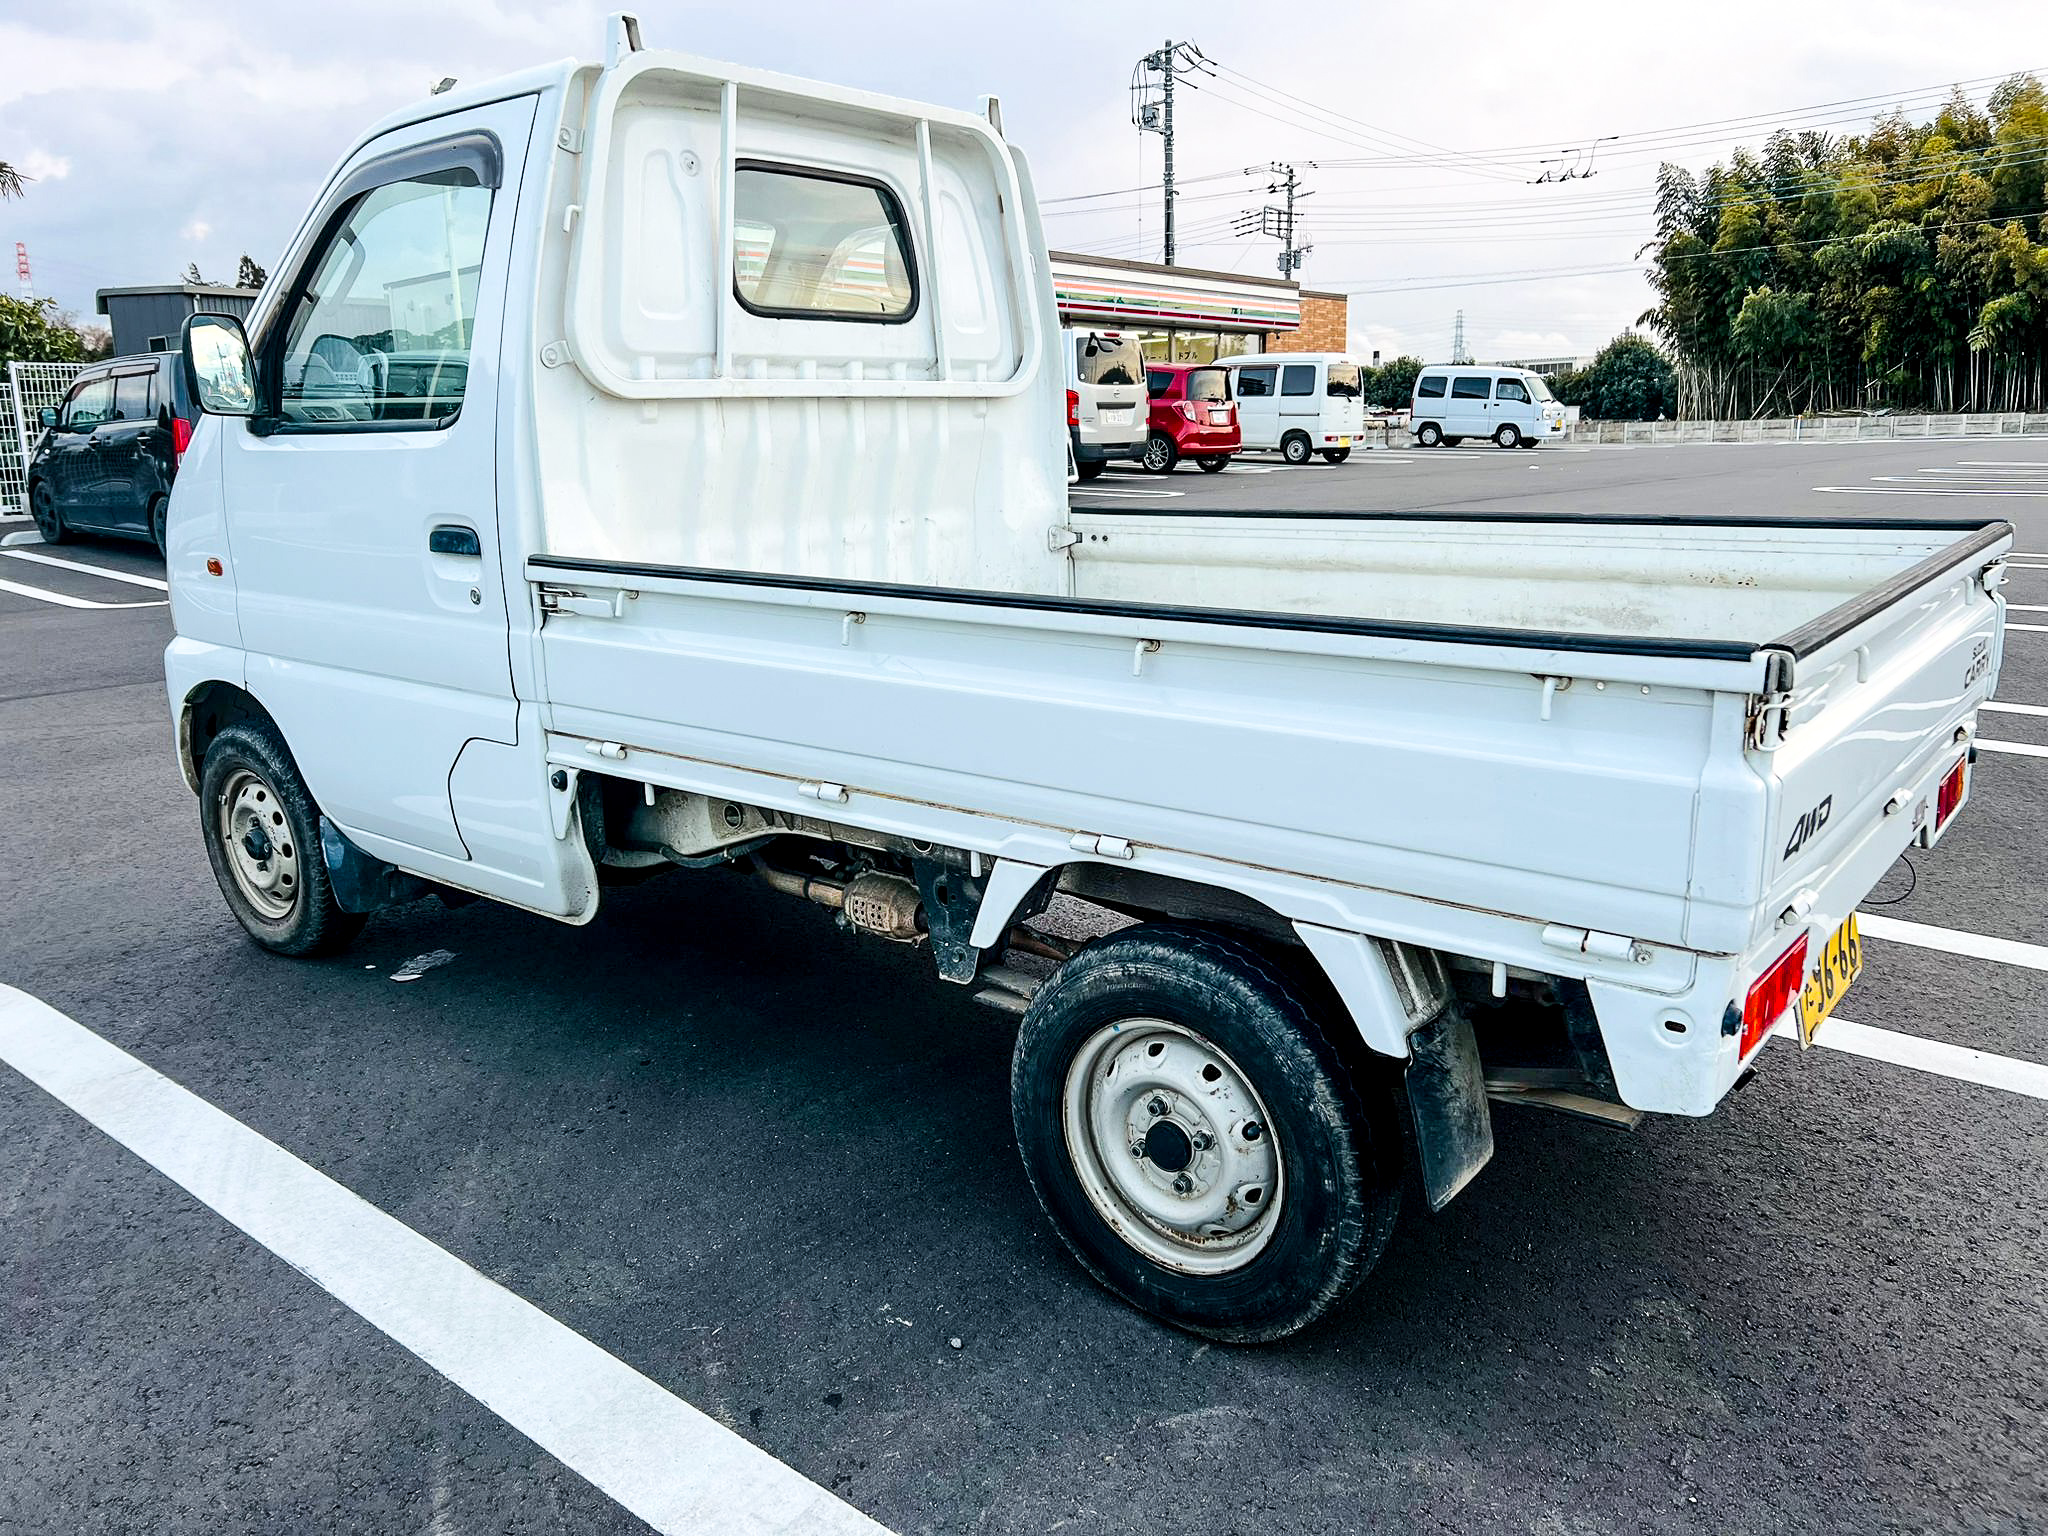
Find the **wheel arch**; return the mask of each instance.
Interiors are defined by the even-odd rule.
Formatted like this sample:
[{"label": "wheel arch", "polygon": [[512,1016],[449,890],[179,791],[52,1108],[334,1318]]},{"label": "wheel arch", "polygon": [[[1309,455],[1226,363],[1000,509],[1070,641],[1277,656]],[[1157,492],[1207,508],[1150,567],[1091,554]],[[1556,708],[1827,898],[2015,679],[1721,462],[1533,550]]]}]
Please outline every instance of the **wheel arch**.
[{"label": "wheel arch", "polygon": [[238,684],[216,678],[199,684],[187,692],[180,708],[177,738],[179,765],[188,787],[196,794],[207,749],[222,730],[235,723],[249,722],[265,725],[284,740],[283,734],[275,719],[256,697]]}]

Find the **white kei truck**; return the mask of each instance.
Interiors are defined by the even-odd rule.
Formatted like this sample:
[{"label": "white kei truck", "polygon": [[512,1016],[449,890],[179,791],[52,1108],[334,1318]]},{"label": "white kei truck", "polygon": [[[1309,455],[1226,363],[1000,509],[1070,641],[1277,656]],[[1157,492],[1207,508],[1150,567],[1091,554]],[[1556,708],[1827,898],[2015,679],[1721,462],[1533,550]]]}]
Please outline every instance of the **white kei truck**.
[{"label": "white kei truck", "polygon": [[1491,1101],[1544,1105],[1615,1124],[1714,1111],[1774,1033],[1809,1042],[1863,962],[1855,908],[1904,850],[1940,839],[1969,792],[1975,718],[2000,668],[2007,523],[1780,517],[1370,515],[1069,506],[1058,320],[1031,175],[992,98],[969,114],[643,48],[635,20],[613,18],[603,63],[566,62],[429,99],[366,132],[330,175],[249,320],[193,316],[182,346],[206,418],[190,445],[168,522],[174,743],[226,903],[257,943],[286,956],[336,952],[380,903],[482,896],[574,925],[594,919],[608,885],[666,867],[766,885],[833,910],[844,929],[924,948],[938,975],[1015,1016],[1014,1133],[1047,1218],[1100,1283],[1171,1324],[1221,1341],[1273,1340],[1326,1314],[1382,1254],[1404,1184],[1440,1207],[1492,1156]]}]

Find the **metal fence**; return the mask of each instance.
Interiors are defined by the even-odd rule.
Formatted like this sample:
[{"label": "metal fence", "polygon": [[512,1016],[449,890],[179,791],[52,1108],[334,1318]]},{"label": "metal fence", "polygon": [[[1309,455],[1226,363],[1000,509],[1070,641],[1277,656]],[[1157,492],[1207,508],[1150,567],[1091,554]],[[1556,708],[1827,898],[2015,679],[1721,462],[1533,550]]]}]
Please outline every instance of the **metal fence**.
[{"label": "metal fence", "polygon": [[27,513],[26,469],[30,451],[40,435],[39,411],[62,401],[83,364],[14,361],[7,364],[7,388],[0,392],[0,515]]},{"label": "metal fence", "polygon": [[1628,443],[1835,442],[1953,437],[2048,435],[2048,413],[1993,413],[1785,418],[1738,421],[1670,421],[1648,422],[1582,421],[1571,432],[1572,441],[1613,444]]}]

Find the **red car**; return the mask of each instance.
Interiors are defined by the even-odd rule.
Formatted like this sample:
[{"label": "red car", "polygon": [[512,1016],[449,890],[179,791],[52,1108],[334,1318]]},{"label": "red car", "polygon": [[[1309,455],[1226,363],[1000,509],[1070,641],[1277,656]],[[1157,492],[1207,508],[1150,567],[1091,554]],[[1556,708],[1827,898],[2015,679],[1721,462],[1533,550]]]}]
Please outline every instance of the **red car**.
[{"label": "red car", "polygon": [[1215,365],[1148,365],[1147,382],[1150,401],[1150,432],[1141,461],[1146,470],[1159,473],[1171,471],[1183,457],[1194,459],[1206,473],[1221,471],[1241,446],[1241,431],[1226,369]]}]

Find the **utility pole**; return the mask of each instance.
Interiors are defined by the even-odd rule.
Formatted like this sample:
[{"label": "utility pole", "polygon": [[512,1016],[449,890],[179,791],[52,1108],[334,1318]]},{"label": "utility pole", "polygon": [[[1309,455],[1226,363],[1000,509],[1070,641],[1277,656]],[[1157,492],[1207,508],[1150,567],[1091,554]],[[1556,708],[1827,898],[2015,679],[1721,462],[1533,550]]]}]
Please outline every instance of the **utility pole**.
[{"label": "utility pole", "polygon": [[1195,44],[1167,39],[1161,49],[1145,56],[1134,67],[1131,84],[1132,122],[1142,132],[1159,132],[1163,140],[1164,264],[1176,264],[1174,168],[1174,96],[1176,77],[1209,69],[1206,58]]},{"label": "utility pole", "polygon": [[[1274,161],[1266,167],[1247,167],[1245,175],[1269,174],[1280,179],[1269,184],[1268,193],[1284,195],[1284,207],[1268,207],[1241,215],[1233,226],[1238,235],[1258,234],[1271,236],[1282,241],[1277,267],[1284,278],[1293,278],[1299,271],[1312,246],[1296,244],[1296,200],[1313,194],[1299,191],[1298,166]],[[1314,162],[1303,162],[1310,169],[1316,168]]]}]

